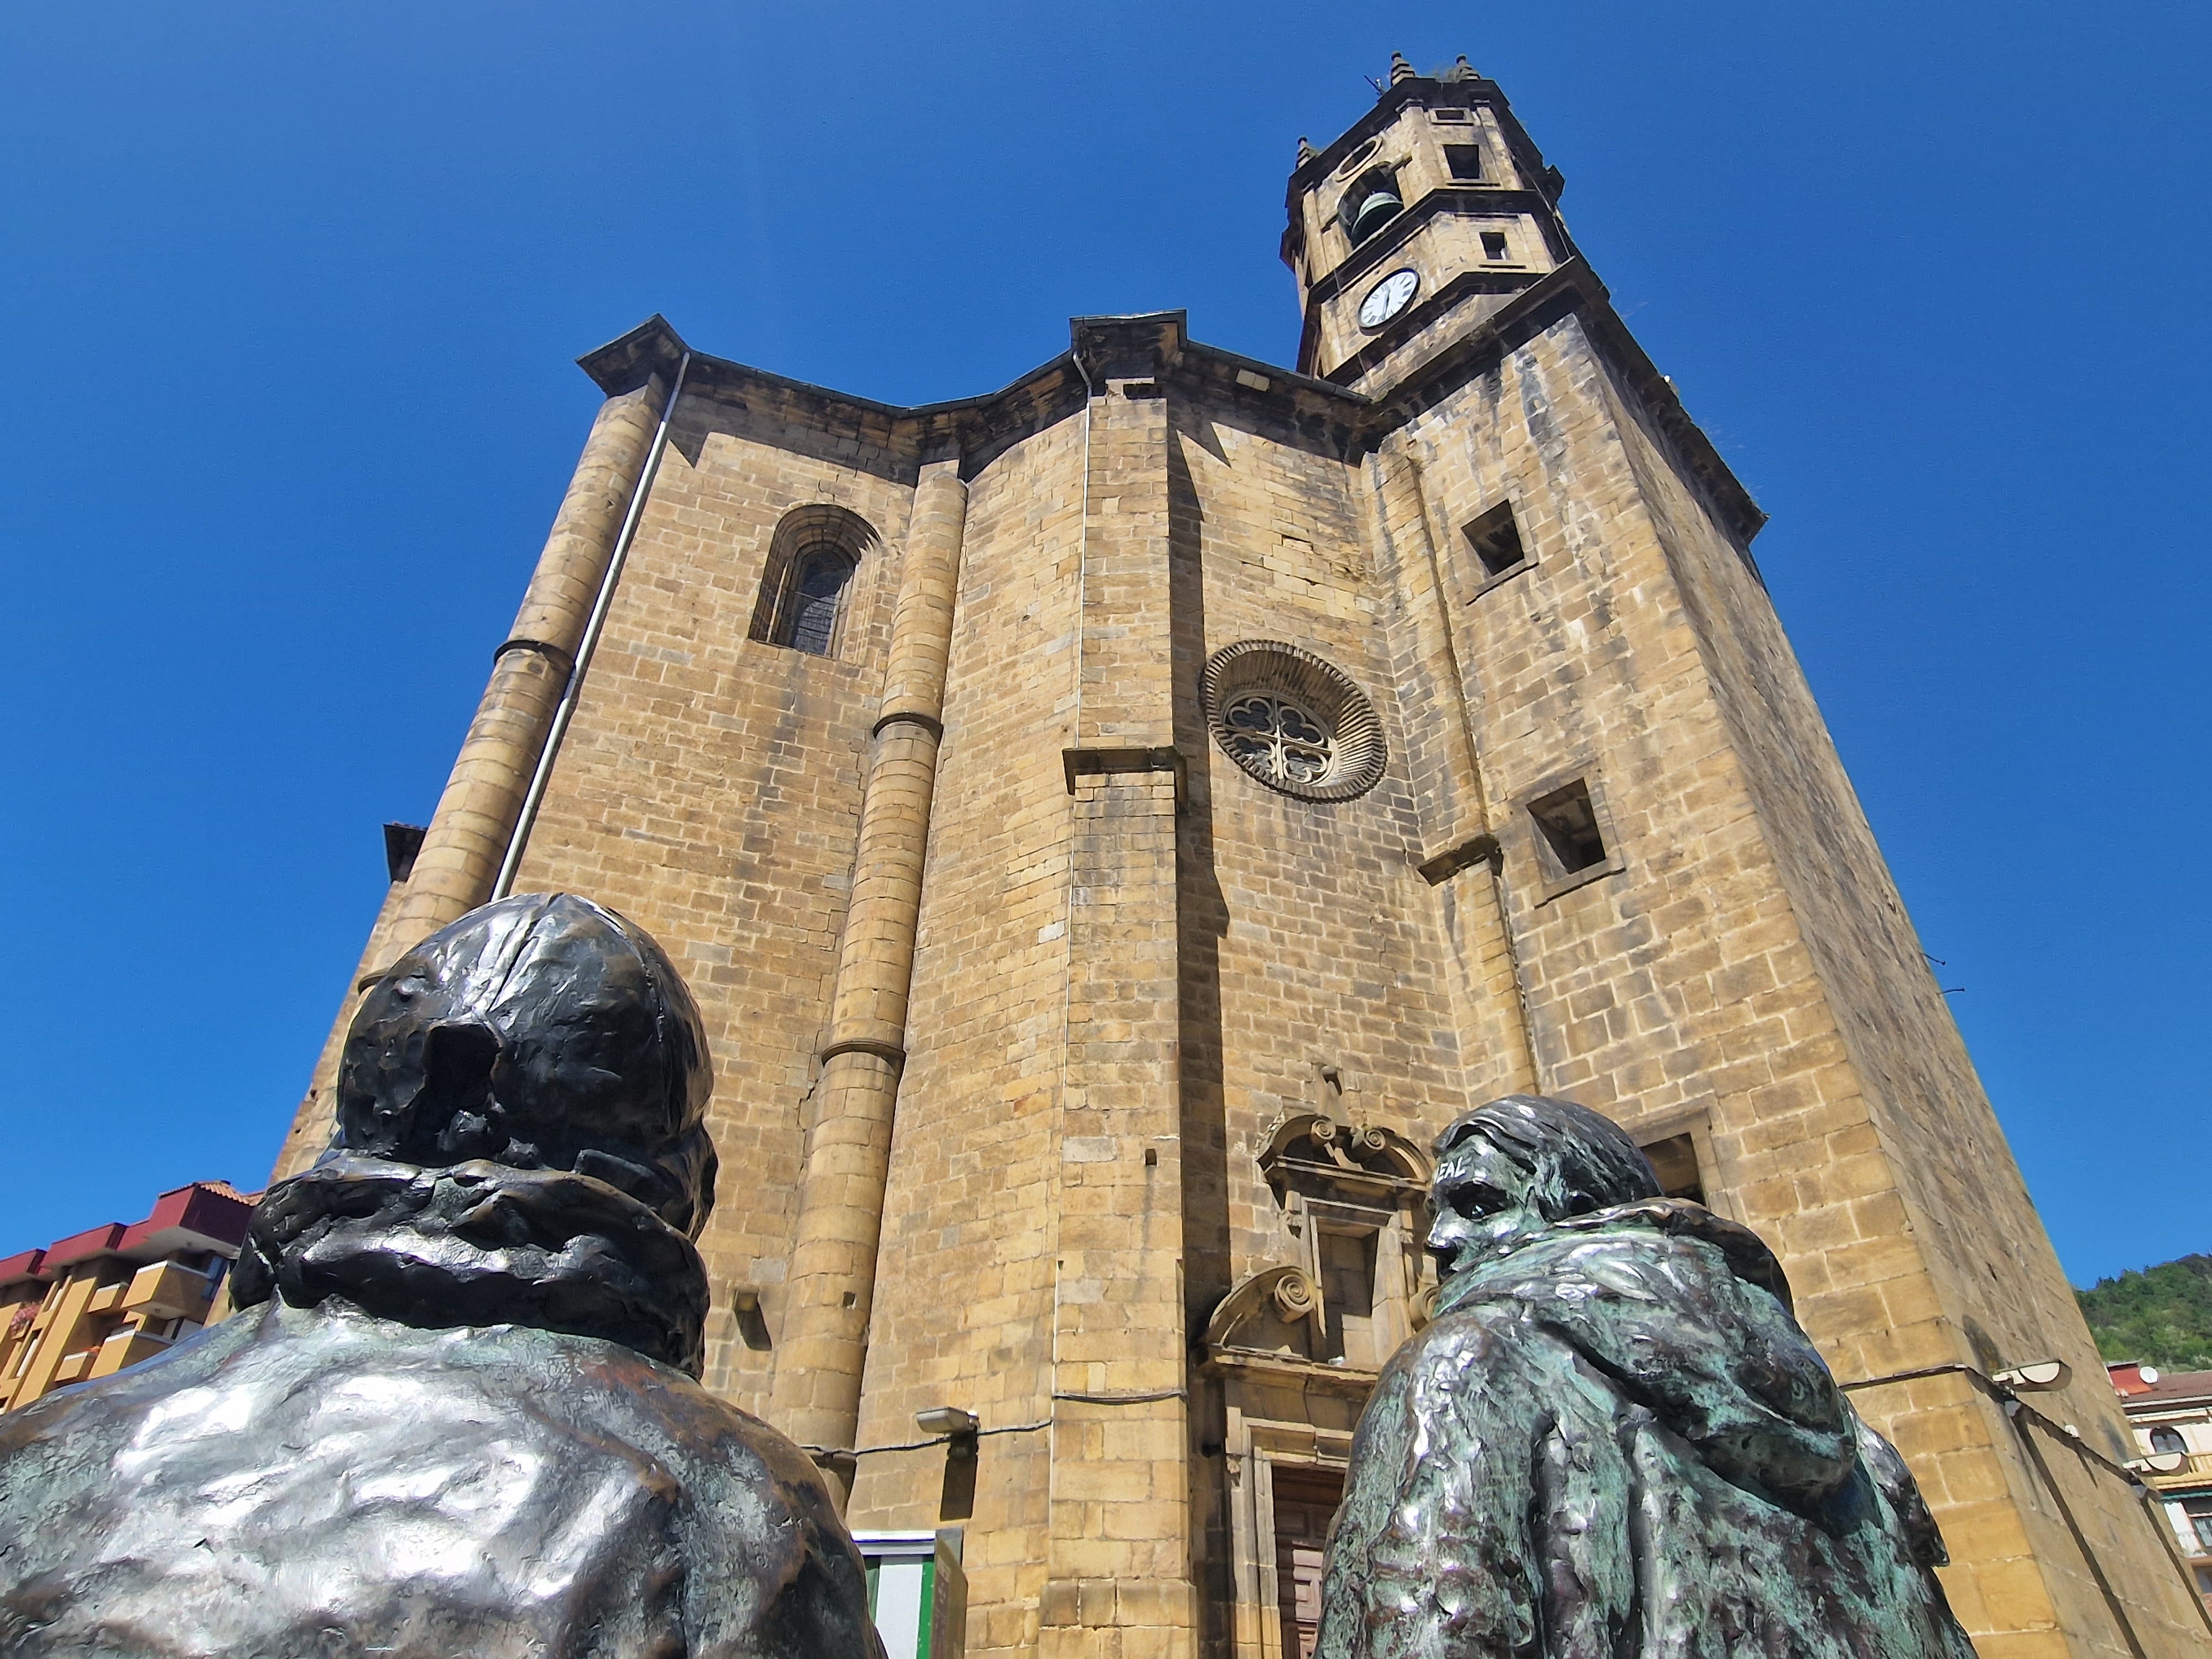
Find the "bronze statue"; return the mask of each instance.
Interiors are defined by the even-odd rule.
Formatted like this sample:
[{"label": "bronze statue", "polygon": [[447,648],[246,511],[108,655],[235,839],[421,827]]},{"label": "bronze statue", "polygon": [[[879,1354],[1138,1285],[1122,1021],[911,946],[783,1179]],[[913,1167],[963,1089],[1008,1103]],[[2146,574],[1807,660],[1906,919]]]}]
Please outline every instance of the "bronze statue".
[{"label": "bronze statue", "polygon": [[1462,1116],[1439,1139],[1431,1245],[1443,1273],[1435,1319],[1389,1361],[1359,1425],[1325,1569],[1317,1653],[1323,1659],[1676,1659],[1747,1653],[1799,1659],[1972,1659],[1932,1569],[1946,1559],[1935,1522],[1893,1448],[1859,1421],[1794,1317],[1781,1267],[1756,1235],[1696,1204],[1664,1198],[1641,1151],[1608,1119],[1566,1101],[1513,1095]]},{"label": "bronze statue", "polygon": [[702,1121],[711,1078],[700,1015],[666,956],[632,923],[581,898],[530,895],[481,908],[406,954],[366,996],[343,1054],[333,1149],[312,1170],[275,1188],[255,1212],[233,1285],[240,1314],[137,1367],[0,1419],[0,1650],[11,1655],[503,1656],[879,1659],[861,1561],[813,1464],[784,1437],[698,1387],[708,1291],[694,1239],[712,1204],[715,1158]]}]

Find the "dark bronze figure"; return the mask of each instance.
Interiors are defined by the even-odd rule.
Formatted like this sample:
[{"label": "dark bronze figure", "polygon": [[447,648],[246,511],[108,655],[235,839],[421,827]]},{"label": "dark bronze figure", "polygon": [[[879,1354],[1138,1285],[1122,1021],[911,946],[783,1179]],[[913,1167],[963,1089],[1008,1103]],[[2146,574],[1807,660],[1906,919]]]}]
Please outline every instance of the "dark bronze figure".
[{"label": "dark bronze figure", "polygon": [[1641,1151],[1610,1121],[1568,1102],[1515,1095],[1461,1117],[1439,1140],[1431,1246],[1443,1272],[1436,1318],[1388,1364],[1358,1428],[1325,1570],[1318,1653],[1325,1659],[1678,1659],[1746,1653],[1800,1659],[1971,1659],[1932,1569],[1946,1559],[1936,1524],[1893,1448],[1859,1421],[1793,1316],[1781,1267],[1757,1236],[1697,1205],[1663,1198]]},{"label": "dark bronze figure", "polygon": [[561,1656],[564,1659],[879,1659],[861,1562],[811,1462],[784,1437],[697,1387],[708,1291],[694,1238],[712,1203],[715,1159],[702,1121],[711,1079],[699,1013],[660,948],[624,919],[577,897],[526,896],[479,908],[409,953],[366,996],[342,1059],[334,1148],[314,1169],[274,1188],[255,1213],[234,1284],[240,1314],[140,1366],[0,1419],[0,1652],[25,1656]]}]

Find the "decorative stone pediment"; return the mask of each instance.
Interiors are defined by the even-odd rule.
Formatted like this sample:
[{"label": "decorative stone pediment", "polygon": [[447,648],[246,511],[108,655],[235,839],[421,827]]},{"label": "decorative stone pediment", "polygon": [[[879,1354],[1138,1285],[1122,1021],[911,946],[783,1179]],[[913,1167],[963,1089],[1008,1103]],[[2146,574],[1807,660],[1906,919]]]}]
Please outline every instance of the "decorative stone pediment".
[{"label": "decorative stone pediment", "polygon": [[1312,1321],[1319,1304],[1318,1289],[1303,1269],[1294,1266],[1272,1266],[1249,1277],[1229,1293],[1217,1307],[1206,1328],[1205,1342],[1209,1353],[1231,1349],[1310,1359],[1312,1356]]},{"label": "decorative stone pediment", "polygon": [[1289,1114],[1278,1121],[1255,1156],[1267,1179],[1279,1200],[1291,1188],[1318,1197],[1388,1208],[1399,1208],[1408,1193],[1417,1200],[1425,1195],[1431,1166],[1427,1156],[1407,1137],[1383,1127],[1341,1121],[1321,1112]]}]

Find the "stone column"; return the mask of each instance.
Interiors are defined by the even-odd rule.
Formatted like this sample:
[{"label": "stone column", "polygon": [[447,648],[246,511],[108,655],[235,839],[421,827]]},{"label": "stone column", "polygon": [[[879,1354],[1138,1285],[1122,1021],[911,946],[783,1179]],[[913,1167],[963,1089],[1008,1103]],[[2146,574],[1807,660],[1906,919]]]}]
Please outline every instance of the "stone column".
[{"label": "stone column", "polygon": [[377,971],[433,932],[488,901],[651,445],[668,389],[658,374],[642,386],[608,399],[599,410],[508,639],[495,653],[493,672],[419,852]]},{"label": "stone column", "polygon": [[1188,1334],[1183,1303],[1177,816],[1183,766],[1174,747],[1168,403],[1143,356],[1145,325],[1101,322],[1085,348],[1100,357],[1101,391],[1091,401],[1079,656],[1082,692],[1073,745],[1065,756],[1070,798],[1068,968],[1065,1071],[1056,1141],[1052,1446],[1045,1580],[1039,1601],[1039,1659],[1185,1659],[1195,1650],[1197,1613],[1192,1573]]},{"label": "stone column", "polygon": [[[836,1452],[853,1447],[882,1220],[894,1109],[902,1067],[924,860],[934,784],[967,494],[955,460],[925,466],[917,487],[864,803],[852,887],[813,1120],[807,1131],[797,1231],[785,1297],[771,1401],[776,1425],[804,1444]],[[833,1458],[831,1471],[850,1478]]]}]

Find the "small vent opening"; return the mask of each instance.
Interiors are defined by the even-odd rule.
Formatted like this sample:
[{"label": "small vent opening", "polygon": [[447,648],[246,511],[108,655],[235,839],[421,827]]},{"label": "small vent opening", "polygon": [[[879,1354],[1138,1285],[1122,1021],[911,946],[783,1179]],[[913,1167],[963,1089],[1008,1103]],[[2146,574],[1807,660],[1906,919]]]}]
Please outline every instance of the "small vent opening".
[{"label": "small vent opening", "polygon": [[1705,1199],[1693,1138],[1686,1133],[1644,1146],[1641,1149],[1651,1164],[1663,1194],[1668,1197],[1684,1199],[1703,1204]]},{"label": "small vent opening", "polygon": [[1503,501],[1464,527],[1463,532],[1487,577],[1500,576],[1526,562],[1527,556],[1510,503]]},{"label": "small vent opening", "polygon": [[1586,781],[1577,780],[1530,805],[1529,812],[1561,875],[1571,875],[1602,865],[1607,855]]}]

